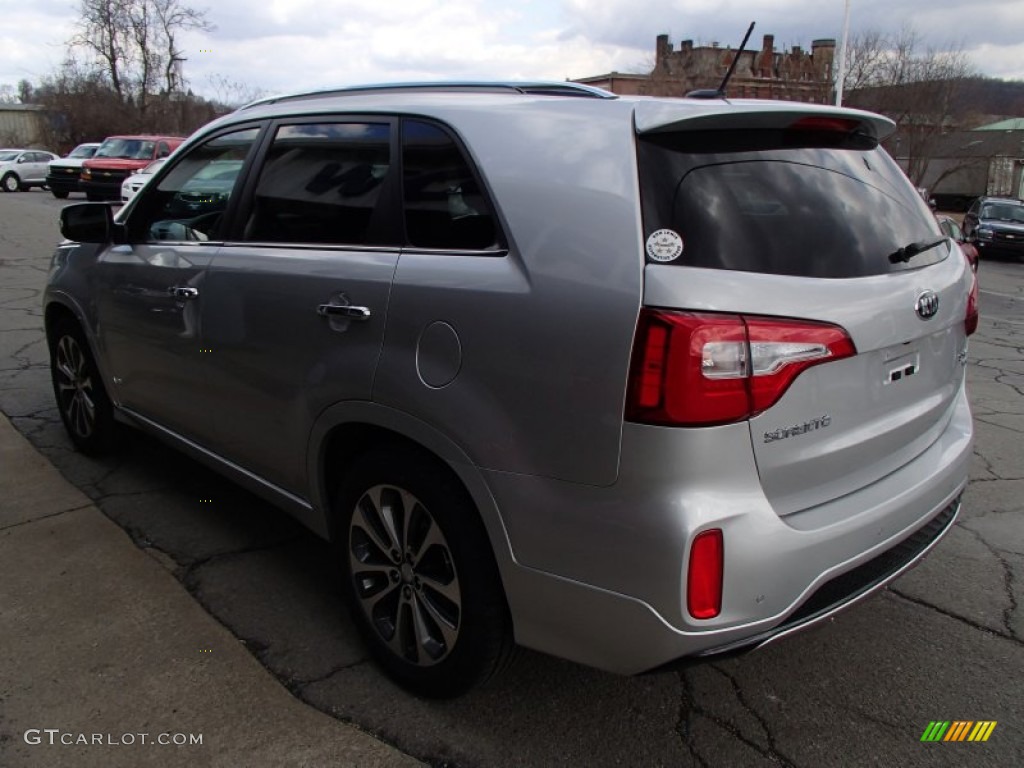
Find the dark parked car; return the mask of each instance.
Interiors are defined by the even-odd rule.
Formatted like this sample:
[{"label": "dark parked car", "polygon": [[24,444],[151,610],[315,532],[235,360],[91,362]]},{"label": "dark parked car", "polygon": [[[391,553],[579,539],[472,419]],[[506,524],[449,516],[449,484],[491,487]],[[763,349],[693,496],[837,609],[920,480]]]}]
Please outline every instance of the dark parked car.
[{"label": "dark parked car", "polygon": [[972,204],[964,219],[964,230],[967,240],[976,246],[979,256],[999,255],[1024,257],[1024,201],[1010,198],[980,197]]}]

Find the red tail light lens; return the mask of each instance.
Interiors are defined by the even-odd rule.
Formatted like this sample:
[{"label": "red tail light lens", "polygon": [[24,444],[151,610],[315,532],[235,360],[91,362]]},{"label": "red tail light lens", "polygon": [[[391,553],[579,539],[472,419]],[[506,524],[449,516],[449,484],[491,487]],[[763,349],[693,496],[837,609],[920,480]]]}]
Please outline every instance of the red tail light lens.
[{"label": "red tail light lens", "polygon": [[626,419],[633,422],[680,426],[705,426],[745,420],[774,405],[801,372],[812,365],[855,355],[854,345],[844,330],[836,326],[812,322],[723,314],[689,313],[642,309],[639,320],[627,396]]},{"label": "red tail light lens", "polygon": [[721,529],[711,529],[701,533],[695,538],[691,547],[687,576],[687,610],[692,617],[698,619],[709,619],[719,615],[721,611],[724,558],[723,536]]},{"label": "red tail light lens", "polygon": [[971,273],[971,287],[969,292],[965,320],[965,331],[968,336],[973,334],[977,329],[979,322],[979,311],[978,307],[979,293],[979,286],[977,277],[972,268]]},{"label": "red tail light lens", "polygon": [[798,119],[790,125],[790,130],[819,131],[842,133],[851,133],[862,125],[859,120],[840,117],[822,116],[809,116]]}]

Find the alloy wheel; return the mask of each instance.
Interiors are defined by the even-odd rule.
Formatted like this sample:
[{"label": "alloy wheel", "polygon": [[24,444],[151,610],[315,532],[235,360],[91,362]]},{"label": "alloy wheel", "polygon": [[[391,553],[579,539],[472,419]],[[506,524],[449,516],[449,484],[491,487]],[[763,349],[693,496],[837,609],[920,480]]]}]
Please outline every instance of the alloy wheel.
[{"label": "alloy wheel", "polygon": [[445,535],[427,508],[411,493],[393,485],[374,485],[359,498],[352,516],[349,531],[349,563],[357,600],[376,632],[394,654],[410,664],[425,667],[439,663],[451,653],[459,637],[462,614],[462,594],[451,550]]},{"label": "alloy wheel", "polygon": [[56,346],[56,378],[59,406],[66,416],[67,424],[80,438],[87,439],[93,434],[96,423],[96,408],[94,386],[87,359],[76,339],[69,335],[63,335]]}]

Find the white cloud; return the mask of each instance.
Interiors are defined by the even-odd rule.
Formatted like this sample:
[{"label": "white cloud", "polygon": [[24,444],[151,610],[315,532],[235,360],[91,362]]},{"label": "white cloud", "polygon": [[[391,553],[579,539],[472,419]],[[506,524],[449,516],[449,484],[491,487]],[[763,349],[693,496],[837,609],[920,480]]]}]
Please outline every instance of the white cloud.
[{"label": "white cloud", "polygon": [[[749,45],[760,48],[762,35],[773,34],[777,48],[808,44],[816,38],[841,36],[843,0],[828,0],[811,4],[803,0],[541,0],[267,0],[219,0],[209,5],[208,19],[217,26],[210,35],[185,34],[186,74],[196,91],[211,95],[210,81],[223,78],[276,92],[356,83],[433,79],[560,79],[634,70],[652,61],[656,35],[666,32],[675,45],[683,39],[737,46],[750,20],[759,22]],[[962,43],[983,74],[1024,78],[1024,13],[1020,12],[1021,0],[982,0],[970,7],[969,23],[965,23],[966,0],[852,0],[852,30],[882,25],[896,31],[909,18],[930,47]],[[14,84],[24,76],[35,82],[58,67],[77,16],[73,0],[0,0],[0,51],[0,83]],[[192,0],[194,7],[205,7],[203,0]]]}]

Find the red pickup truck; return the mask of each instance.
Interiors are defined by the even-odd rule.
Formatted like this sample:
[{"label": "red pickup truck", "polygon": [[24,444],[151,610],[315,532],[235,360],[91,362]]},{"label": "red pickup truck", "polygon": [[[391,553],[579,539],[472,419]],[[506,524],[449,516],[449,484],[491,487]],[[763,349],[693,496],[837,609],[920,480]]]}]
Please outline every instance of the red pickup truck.
[{"label": "red pickup truck", "polygon": [[83,163],[80,180],[80,189],[84,191],[88,200],[93,201],[121,198],[121,184],[126,178],[156,159],[167,156],[184,141],[184,137],[148,135],[125,135],[106,138],[93,157]]}]

